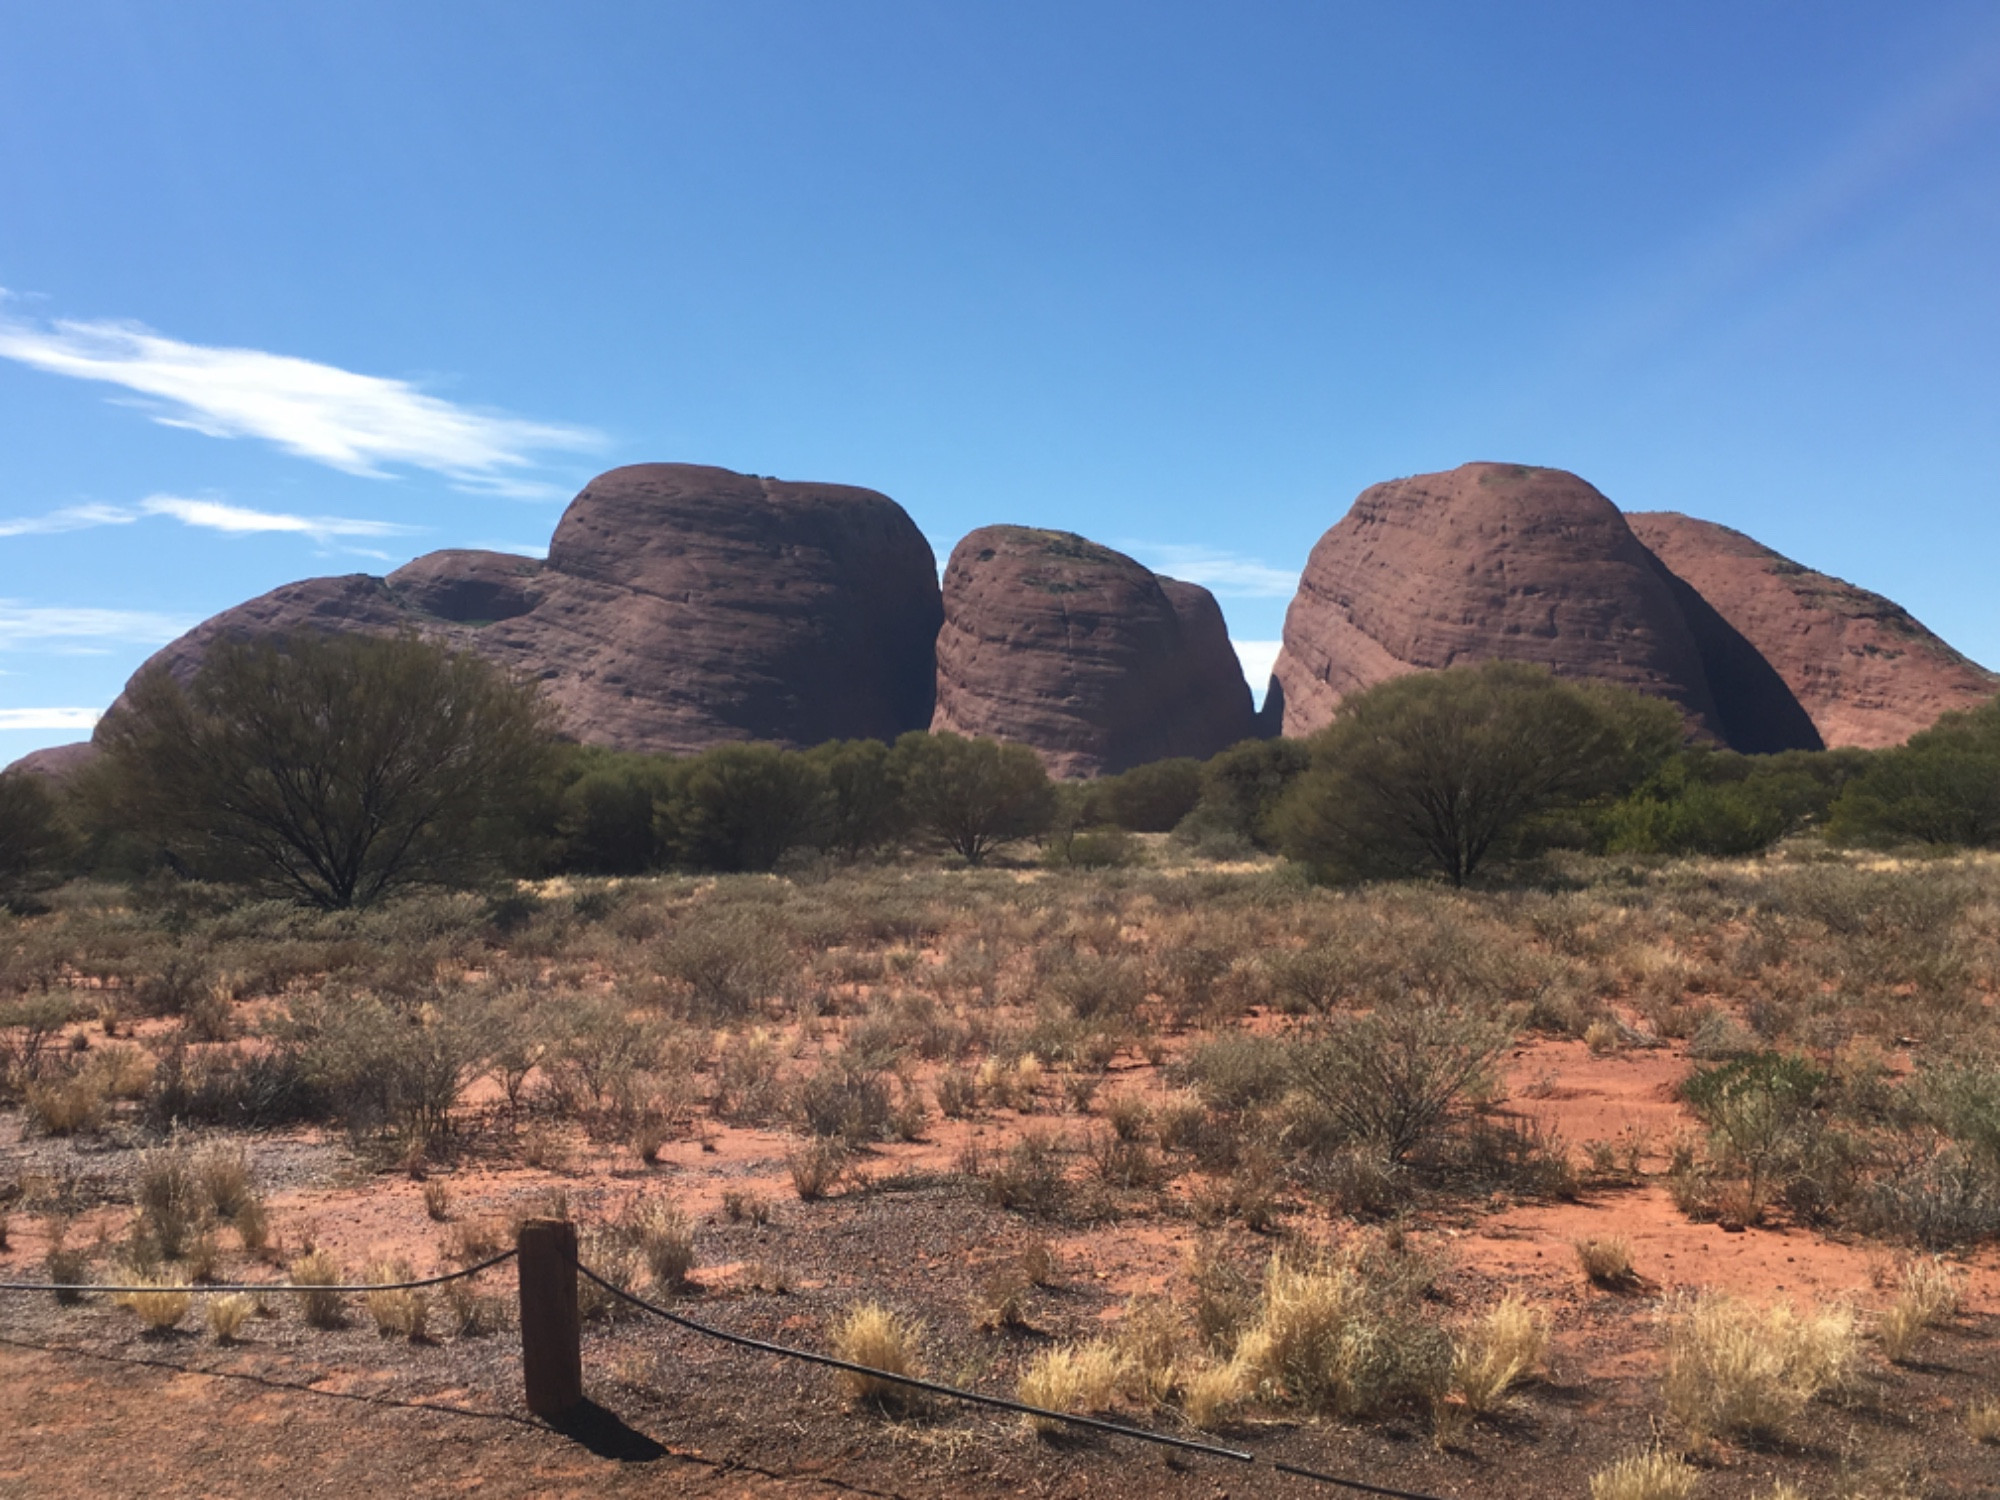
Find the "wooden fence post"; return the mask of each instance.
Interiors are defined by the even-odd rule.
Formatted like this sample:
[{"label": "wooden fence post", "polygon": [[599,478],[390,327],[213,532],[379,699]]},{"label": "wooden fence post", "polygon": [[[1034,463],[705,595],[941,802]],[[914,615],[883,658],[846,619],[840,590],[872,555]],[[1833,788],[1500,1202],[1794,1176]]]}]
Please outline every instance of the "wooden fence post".
[{"label": "wooden fence post", "polygon": [[533,1414],[552,1419],[576,1407],[582,1400],[580,1313],[577,1294],[577,1235],[572,1222],[537,1217],[523,1222],[517,1240],[520,1325],[527,1405]]}]

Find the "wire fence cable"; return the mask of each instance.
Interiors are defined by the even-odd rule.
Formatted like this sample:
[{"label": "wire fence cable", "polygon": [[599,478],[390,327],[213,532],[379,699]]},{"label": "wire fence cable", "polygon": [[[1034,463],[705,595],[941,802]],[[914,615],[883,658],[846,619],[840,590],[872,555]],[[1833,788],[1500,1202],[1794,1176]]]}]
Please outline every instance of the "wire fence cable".
[{"label": "wire fence cable", "polygon": [[826,1367],[964,1402],[1241,1464],[1262,1466],[1277,1472],[1392,1500],[1443,1500],[1431,1494],[1375,1484],[1260,1455],[1250,1451],[1174,1436],[1099,1418],[1038,1407],[1028,1403],[875,1368],[820,1353],[736,1333],[681,1315],[620,1288],[580,1263],[575,1267],[582,1276],[617,1298],[695,1334],[735,1346]]},{"label": "wire fence cable", "polygon": [[467,1278],[513,1259],[519,1252],[510,1248],[473,1265],[431,1277],[397,1282],[361,1284],[225,1283],[153,1283],[134,1285],[105,1285],[74,1283],[0,1282],[0,1292],[39,1292],[61,1294],[137,1294],[171,1290],[210,1294],[237,1293],[318,1293],[349,1294],[424,1289]]}]

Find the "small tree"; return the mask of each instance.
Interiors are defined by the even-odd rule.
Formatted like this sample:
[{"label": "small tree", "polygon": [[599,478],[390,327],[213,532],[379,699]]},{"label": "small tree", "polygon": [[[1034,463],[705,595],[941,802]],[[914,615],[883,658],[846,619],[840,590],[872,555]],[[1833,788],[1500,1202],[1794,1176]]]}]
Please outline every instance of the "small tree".
[{"label": "small tree", "polygon": [[62,819],[57,800],[44,777],[27,771],[10,771],[0,775],[0,906],[15,908],[31,902],[36,893],[59,883],[74,854],[74,845]]},{"label": "small tree", "polygon": [[1459,886],[1536,816],[1630,788],[1663,761],[1683,735],[1678,714],[1670,704],[1621,689],[1565,683],[1537,666],[1493,661],[1474,667],[1402,676],[1344,700],[1334,723],[1312,744],[1313,769],[1294,783],[1273,815],[1286,854],[1339,877],[1404,876],[1434,869]]},{"label": "small tree", "polygon": [[1028,747],[942,733],[910,732],[895,744],[893,763],[904,790],[905,805],[915,825],[976,867],[1003,844],[1038,834],[1049,826],[1056,807],[1056,792],[1039,758]]},{"label": "small tree", "polygon": [[192,872],[330,909],[364,905],[408,884],[462,882],[490,869],[504,844],[503,830],[544,777],[550,750],[551,713],[536,691],[470,654],[457,654],[418,638],[309,634],[247,642],[217,641],[186,688],[160,667],[143,672],[101,730],[110,812]]}]

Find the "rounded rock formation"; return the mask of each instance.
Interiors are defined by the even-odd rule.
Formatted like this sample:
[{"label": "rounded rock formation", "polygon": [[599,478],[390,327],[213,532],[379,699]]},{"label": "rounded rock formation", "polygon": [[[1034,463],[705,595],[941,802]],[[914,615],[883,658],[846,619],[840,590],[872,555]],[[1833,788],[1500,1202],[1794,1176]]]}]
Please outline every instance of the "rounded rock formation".
[{"label": "rounded rock formation", "polygon": [[889,498],[866,489],[763,479],[699,465],[651,464],[615,469],[590,482],[560,518],[546,563],[507,554],[453,549],[427,554],[384,578],[356,575],[292,583],[213,617],[151,658],[185,679],[217,636],[257,636],[304,630],[392,633],[411,629],[540,680],[572,737],[635,752],[691,753],[719,743],[757,740],[801,747],[834,738],[891,738],[930,723],[934,686],[932,647],[943,615],[933,553],[911,518]]},{"label": "rounded rock formation", "polygon": [[[1793,562],[1738,531],[1671,512],[1634,513],[1628,517],[1632,530],[1668,571],[1712,610],[1720,624],[1764,665],[1750,699],[1782,708],[1781,697],[1808,720],[1814,744],[1876,748],[1899,744],[1947,711],[1974,707],[2000,692],[2000,676],[1967,659],[1886,598]],[[1711,665],[1711,681],[1727,712],[1725,674]],[[1745,750],[1786,746],[1742,743],[1734,732],[1730,742]]]},{"label": "rounded rock formation", "polygon": [[1474,462],[1451,470],[1371,486],[1313,548],[1287,616],[1274,677],[1286,736],[1306,736],[1330,723],[1341,698],[1403,673],[1499,658],[1540,664],[1563,677],[1614,683],[1675,701],[1696,731],[1713,736],[1721,731],[1697,642],[1672,591],[1615,506],[1587,482],[1563,470]]},{"label": "rounded rock formation", "polygon": [[1016,741],[1034,748],[1057,777],[1110,774],[1172,755],[1205,757],[1254,733],[1252,700],[1213,597],[1197,585],[1160,577],[1121,553],[1069,533],[1012,526],[991,526],[972,532],[954,548],[943,579],[945,621],[936,643],[937,693],[933,730]]}]

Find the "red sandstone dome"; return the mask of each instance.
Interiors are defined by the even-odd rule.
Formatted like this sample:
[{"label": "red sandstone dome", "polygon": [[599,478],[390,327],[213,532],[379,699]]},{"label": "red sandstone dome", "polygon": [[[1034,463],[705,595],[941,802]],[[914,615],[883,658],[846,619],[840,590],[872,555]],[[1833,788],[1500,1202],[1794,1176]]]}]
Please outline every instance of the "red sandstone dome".
[{"label": "red sandstone dome", "polygon": [[1213,596],[1197,585],[1158,576],[1129,557],[1070,533],[993,525],[970,533],[953,550],[943,581],[945,623],[937,641],[937,700],[932,729],[1016,741],[1035,748],[1055,775],[1070,777],[1112,773],[1167,756],[1206,757],[1254,732],[1252,699]]}]

